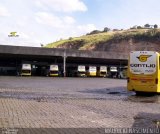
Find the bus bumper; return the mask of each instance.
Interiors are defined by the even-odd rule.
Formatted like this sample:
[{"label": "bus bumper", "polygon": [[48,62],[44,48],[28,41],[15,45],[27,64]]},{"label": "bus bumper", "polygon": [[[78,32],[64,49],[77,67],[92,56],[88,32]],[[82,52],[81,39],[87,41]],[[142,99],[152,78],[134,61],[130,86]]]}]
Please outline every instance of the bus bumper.
[{"label": "bus bumper", "polygon": [[21,73],[21,76],[31,76],[31,73]]},{"label": "bus bumper", "polygon": [[51,77],[57,77],[59,75],[57,74],[50,74]]},{"label": "bus bumper", "polygon": [[96,73],[89,73],[89,76],[94,77],[92,76],[96,76]]},{"label": "bus bumper", "polygon": [[130,91],[141,92],[151,92],[158,93],[159,92],[160,94],[160,90],[158,90],[158,86],[156,85],[148,86],[147,84],[146,86],[140,85],[136,86],[138,85],[134,86],[136,85],[127,85],[127,89]]},{"label": "bus bumper", "polygon": [[86,77],[86,74],[78,74],[78,77]]}]

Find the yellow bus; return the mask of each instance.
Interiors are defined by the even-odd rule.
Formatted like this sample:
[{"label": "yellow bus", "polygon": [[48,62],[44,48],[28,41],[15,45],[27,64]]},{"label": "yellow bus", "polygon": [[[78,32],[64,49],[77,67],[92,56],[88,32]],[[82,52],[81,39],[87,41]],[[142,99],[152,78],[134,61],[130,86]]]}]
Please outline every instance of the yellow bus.
[{"label": "yellow bus", "polygon": [[50,65],[49,76],[59,76],[59,70],[58,65]]},{"label": "yellow bus", "polygon": [[159,82],[160,72],[160,63],[159,58],[160,56],[158,52],[150,51],[134,51],[130,52],[130,53],[128,65],[128,69],[127,88],[129,91],[134,91],[138,93],[143,92],[151,92],[153,93],[160,92],[160,86]]},{"label": "yellow bus", "polygon": [[87,76],[89,77],[93,77],[94,76],[95,77],[97,73],[97,69],[96,66],[89,66],[88,70],[87,71]]},{"label": "yellow bus", "polygon": [[108,76],[112,78],[117,78],[118,71],[117,67],[113,66],[111,66],[108,73]]},{"label": "yellow bus", "polygon": [[107,75],[107,66],[100,66],[100,67],[97,71],[97,76],[100,77],[106,77]]},{"label": "yellow bus", "polygon": [[21,75],[22,76],[31,76],[31,64],[22,64]]},{"label": "yellow bus", "polygon": [[78,65],[77,71],[78,69],[77,74],[77,76],[80,77],[86,77],[86,69],[84,65]]}]

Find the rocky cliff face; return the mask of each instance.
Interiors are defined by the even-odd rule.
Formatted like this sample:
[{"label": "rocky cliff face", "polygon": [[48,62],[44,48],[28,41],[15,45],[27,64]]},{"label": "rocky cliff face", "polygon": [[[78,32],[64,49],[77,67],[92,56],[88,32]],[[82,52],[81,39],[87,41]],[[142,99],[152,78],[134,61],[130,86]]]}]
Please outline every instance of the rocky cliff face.
[{"label": "rocky cliff face", "polygon": [[119,42],[108,42],[103,44],[99,44],[92,49],[92,50],[101,51],[114,51],[122,53],[129,53],[131,51],[156,51],[160,52],[160,42],[154,42],[140,41],[136,41],[132,39],[128,40],[123,40]]},{"label": "rocky cliff face", "polygon": [[[160,52],[160,40],[159,42],[157,41],[152,42],[144,41],[137,41],[133,39],[128,39],[130,40],[122,40],[118,42],[110,42],[100,43],[96,45],[92,45],[85,49],[85,50],[100,51],[113,52],[111,51],[115,52],[124,53],[129,53],[131,51],[155,51]],[[82,42],[80,43],[77,42],[77,44],[73,43],[75,44],[69,43],[58,46],[58,48],[62,48],[73,49],[77,50],[81,47],[83,43]]]}]

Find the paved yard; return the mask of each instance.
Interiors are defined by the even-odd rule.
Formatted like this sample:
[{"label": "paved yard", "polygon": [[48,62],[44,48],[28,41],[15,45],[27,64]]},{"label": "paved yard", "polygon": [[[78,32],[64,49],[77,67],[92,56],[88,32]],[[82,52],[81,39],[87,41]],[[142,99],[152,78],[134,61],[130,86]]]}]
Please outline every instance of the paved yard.
[{"label": "paved yard", "polygon": [[[150,96],[137,96],[132,92],[127,92],[126,87],[126,80],[115,79],[101,78],[57,78],[35,77],[0,77],[0,128],[6,129],[7,128],[38,128],[36,129],[44,128],[136,128],[159,127],[160,115],[160,95]],[[34,129],[30,132],[35,133],[37,132]],[[83,131],[81,129],[77,132]],[[62,132],[66,131],[64,129]]]}]

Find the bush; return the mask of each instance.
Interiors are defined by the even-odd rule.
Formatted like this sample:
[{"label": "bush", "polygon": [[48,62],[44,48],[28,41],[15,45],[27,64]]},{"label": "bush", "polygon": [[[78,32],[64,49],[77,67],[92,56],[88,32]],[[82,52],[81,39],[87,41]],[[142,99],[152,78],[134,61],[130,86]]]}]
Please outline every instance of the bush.
[{"label": "bush", "polygon": [[69,36],[69,40],[72,40],[74,38],[70,37]]},{"label": "bush", "polygon": [[89,35],[101,33],[102,32],[98,30],[94,30],[88,34],[86,35]]},{"label": "bush", "polygon": [[141,26],[137,26],[137,29],[142,29],[142,27]]},{"label": "bush", "polygon": [[111,30],[109,29],[111,28],[105,27],[103,31],[103,32],[107,32]]}]

